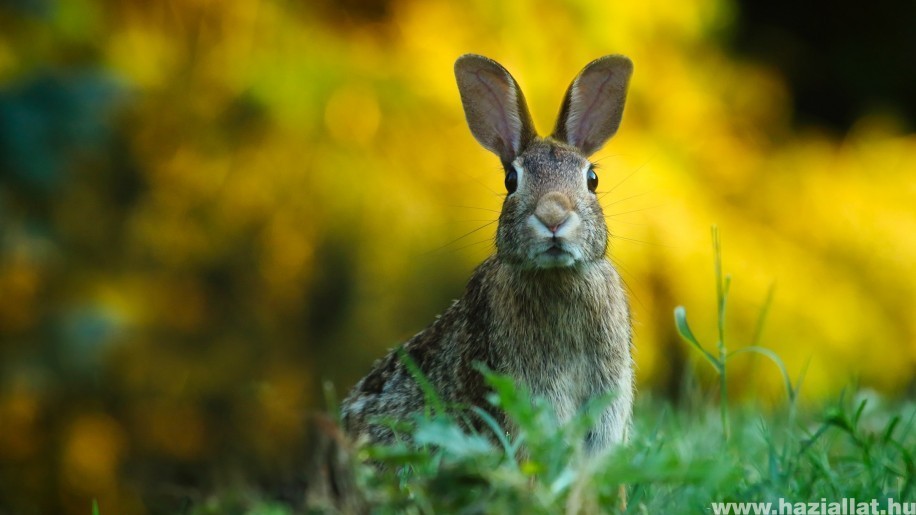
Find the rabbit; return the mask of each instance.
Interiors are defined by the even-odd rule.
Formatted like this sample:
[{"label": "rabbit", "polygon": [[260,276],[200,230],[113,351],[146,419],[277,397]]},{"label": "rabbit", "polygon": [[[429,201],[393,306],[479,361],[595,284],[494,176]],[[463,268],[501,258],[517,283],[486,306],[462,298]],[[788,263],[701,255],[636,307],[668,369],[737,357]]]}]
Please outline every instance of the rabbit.
[{"label": "rabbit", "polygon": [[573,417],[591,398],[615,391],[615,396],[583,443],[588,454],[597,454],[626,440],[635,392],[630,312],[621,278],[607,256],[610,237],[596,192],[599,177],[588,158],[615,134],[620,125],[633,64],[626,56],[609,55],[590,62],[574,79],[566,92],[553,134],[543,139],[537,135],[519,84],[501,64],[480,55],[465,54],[454,63],[457,84],[469,128],[478,142],[501,159],[507,193],[499,216],[495,253],[475,269],[462,296],[421,332],[377,362],[367,376],[358,382],[340,406],[344,429],[357,440],[381,443],[393,441],[393,431],[379,419],[403,420],[424,409],[425,395],[399,354],[407,354],[447,405],[477,406],[488,411],[511,433],[507,419],[487,401],[488,388],[476,363],[510,377],[550,403],[561,423]]}]

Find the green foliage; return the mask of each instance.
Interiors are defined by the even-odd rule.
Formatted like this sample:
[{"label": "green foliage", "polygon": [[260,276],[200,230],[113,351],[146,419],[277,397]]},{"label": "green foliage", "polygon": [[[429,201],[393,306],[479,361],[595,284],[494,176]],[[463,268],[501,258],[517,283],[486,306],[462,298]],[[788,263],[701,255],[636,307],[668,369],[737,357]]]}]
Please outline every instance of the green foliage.
[{"label": "green foliage", "polygon": [[[530,393],[507,377],[483,370],[485,378],[494,391],[489,401],[506,412],[516,430],[512,433],[501,427],[483,410],[478,408],[465,415],[423,414],[413,420],[410,439],[413,445],[403,443],[366,447],[366,456],[384,467],[382,473],[372,469],[366,480],[373,502],[384,512],[456,512],[461,511],[503,513],[509,512],[550,513],[581,495],[599,470],[587,465],[582,449],[585,435],[595,422],[597,413],[612,397],[601,398],[592,403],[568,424],[560,424],[546,400],[532,397]],[[588,494],[601,496],[604,501],[613,502],[618,496],[616,472],[608,469],[604,486]],[[480,433],[468,430],[465,417],[484,417],[491,432]]]},{"label": "green foliage", "polygon": [[[714,408],[682,409],[647,397],[639,404],[630,442],[605,456],[591,457],[582,452],[583,436],[594,423],[593,410],[585,410],[567,424],[559,424],[544,399],[532,398],[527,390],[507,377],[487,372],[486,377],[494,392],[491,401],[506,411],[516,434],[509,434],[495,426],[493,435],[469,431],[460,417],[443,414],[420,414],[412,421],[409,433],[414,444],[375,445],[363,448],[363,457],[372,461],[361,470],[362,484],[376,513],[673,513],[705,513],[713,501],[777,501],[781,497],[793,502],[854,497],[861,499],[912,499],[916,477],[912,449],[916,447],[916,405],[894,405],[869,392],[843,396],[823,410],[806,411],[797,420],[785,413],[767,414],[751,406],[736,408],[731,414],[731,439],[724,440]],[[621,508],[620,485],[628,491],[627,509]]]}]

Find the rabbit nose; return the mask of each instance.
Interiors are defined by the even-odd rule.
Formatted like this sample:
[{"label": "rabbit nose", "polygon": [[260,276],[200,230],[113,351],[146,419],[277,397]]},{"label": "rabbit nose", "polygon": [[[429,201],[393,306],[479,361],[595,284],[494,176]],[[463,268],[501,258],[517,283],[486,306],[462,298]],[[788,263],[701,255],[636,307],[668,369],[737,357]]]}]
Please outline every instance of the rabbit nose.
[{"label": "rabbit nose", "polygon": [[569,217],[571,209],[571,203],[568,197],[563,193],[554,191],[546,194],[540,198],[534,214],[539,221],[553,233],[557,231]]}]

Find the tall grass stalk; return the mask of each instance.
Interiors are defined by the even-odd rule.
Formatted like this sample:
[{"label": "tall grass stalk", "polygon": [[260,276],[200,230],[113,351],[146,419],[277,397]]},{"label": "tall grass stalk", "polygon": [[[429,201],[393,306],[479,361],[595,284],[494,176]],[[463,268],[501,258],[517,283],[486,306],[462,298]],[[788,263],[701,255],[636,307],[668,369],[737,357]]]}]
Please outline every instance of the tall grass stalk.
[{"label": "tall grass stalk", "polygon": [[675,323],[678,332],[683,339],[702,354],[718,375],[720,391],[720,403],[719,410],[724,441],[729,441],[731,434],[729,419],[729,408],[727,363],[737,354],[750,353],[762,355],[770,359],[778,368],[783,378],[789,402],[790,419],[794,419],[796,399],[801,379],[794,386],[781,358],[771,350],[760,345],[763,326],[773,298],[773,287],[769,289],[766,299],[762,307],[750,345],[729,352],[725,333],[727,300],[730,291],[731,275],[723,274],[721,238],[717,226],[712,226],[711,231],[715,268],[717,315],[717,355],[713,355],[697,339],[690,328],[686,316],[686,309],[682,306],[677,306],[674,311]]}]

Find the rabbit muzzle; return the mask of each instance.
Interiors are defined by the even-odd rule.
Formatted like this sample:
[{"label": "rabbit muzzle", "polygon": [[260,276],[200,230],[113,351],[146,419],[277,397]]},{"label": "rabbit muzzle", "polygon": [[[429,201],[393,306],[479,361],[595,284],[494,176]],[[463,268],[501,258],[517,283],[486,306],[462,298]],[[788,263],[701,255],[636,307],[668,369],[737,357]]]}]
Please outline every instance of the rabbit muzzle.
[{"label": "rabbit muzzle", "polygon": [[571,266],[582,257],[582,252],[574,241],[582,218],[572,209],[572,202],[566,194],[558,191],[552,191],[541,196],[532,215],[528,219],[528,225],[534,236],[529,257],[537,268],[554,268]]}]

